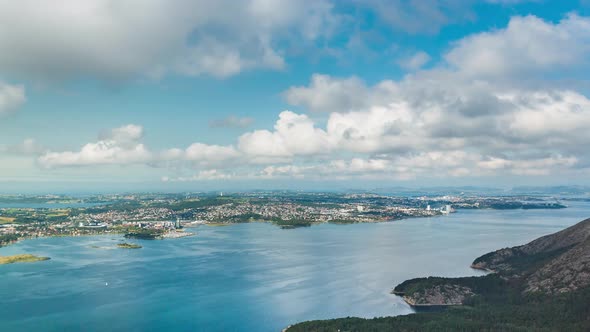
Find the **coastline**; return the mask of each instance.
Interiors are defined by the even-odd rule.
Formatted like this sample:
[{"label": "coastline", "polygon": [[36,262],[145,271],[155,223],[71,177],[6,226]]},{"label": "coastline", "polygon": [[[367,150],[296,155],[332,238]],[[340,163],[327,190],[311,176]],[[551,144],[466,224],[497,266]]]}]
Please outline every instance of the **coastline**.
[{"label": "coastline", "polygon": [[432,331],[461,329],[467,331],[494,330],[534,330],[541,326],[548,331],[587,331],[590,326],[588,300],[590,296],[589,259],[590,245],[590,217],[557,232],[541,236],[525,244],[496,250],[475,258],[470,268],[487,272],[484,276],[461,277],[425,277],[409,279],[395,286],[391,293],[402,298],[405,303],[415,310],[415,314],[406,316],[393,316],[368,319],[353,317],[308,321],[291,325],[286,331],[298,332],[347,330],[354,331],[375,330]]},{"label": "coastline", "polygon": [[[387,223],[391,222],[415,219],[436,218],[442,218],[448,216],[445,214],[434,214],[436,215],[418,216],[407,216],[391,219],[382,219],[367,221],[353,221],[349,222],[333,221],[311,221],[307,224],[303,225],[283,225],[274,221],[268,220],[255,220],[244,222],[225,222],[215,221],[207,222],[202,220],[186,222],[183,227],[187,229],[196,228],[203,225],[211,227],[224,227],[238,224],[251,223],[266,223],[288,230],[324,224],[329,224],[341,226],[359,224],[370,224]],[[117,228],[107,228],[107,229],[94,233],[63,234],[36,236],[27,236],[20,238],[16,241],[11,242],[0,246],[0,248],[9,246],[25,240],[30,240],[40,238],[63,237],[75,237],[120,234],[126,234],[128,230],[120,230]],[[186,235],[170,236],[163,235],[161,239],[178,238],[193,236],[197,233],[187,233]],[[475,269],[481,270],[489,272],[495,272],[490,270],[473,267]],[[161,220],[151,220],[145,222],[164,222]],[[459,213],[459,210],[452,213]]]},{"label": "coastline", "polygon": [[54,235],[36,236],[32,236],[22,237],[17,240],[0,246],[0,249],[16,244],[23,241],[39,239],[48,238],[71,237],[73,238],[78,237],[99,236],[103,236],[117,234],[125,234],[125,232],[104,232],[106,233],[86,234],[62,234]]},{"label": "coastline", "polygon": [[[90,234],[60,234],[56,235],[36,236],[22,237],[15,241],[10,242],[1,246],[0,245],[0,249],[14,245],[23,241],[47,238],[69,238],[67,237],[75,238],[80,237],[101,236],[126,234],[128,232],[122,231],[113,231],[111,232],[105,232]],[[194,236],[198,235],[196,233],[188,232],[175,232],[178,233],[184,233],[181,235],[172,235],[168,236],[169,233],[165,233],[162,237],[162,239],[173,239]],[[186,227],[189,228],[196,228],[194,227]]]},{"label": "coastline", "polygon": [[188,237],[197,235],[196,234],[196,233],[181,231],[171,231],[162,235],[162,239],[174,239]]},{"label": "coastline", "polygon": [[[268,223],[287,230],[324,224],[343,225],[359,224],[368,223],[372,224],[377,223],[386,223],[405,220],[429,218],[440,218],[448,216],[448,214],[434,214],[430,215],[406,215],[401,217],[377,219],[364,221],[346,220],[311,221],[304,220],[304,223],[300,223],[289,224],[291,220],[280,222],[269,220],[262,220],[258,219],[250,221],[242,222],[204,221],[206,220],[185,221],[184,228],[194,228],[203,225],[213,227],[223,227],[235,224],[248,223]],[[37,238],[58,237],[69,237],[88,236],[108,234],[125,234],[127,230],[119,230],[116,228],[109,228],[93,233],[61,234],[37,236],[28,236],[22,237],[17,240],[0,245],[0,248],[14,244],[24,240],[28,240]],[[144,222],[149,223],[163,222],[166,220],[153,219]],[[164,236],[164,238],[179,238],[192,235],[174,236]],[[478,208],[481,210],[487,209],[498,210],[493,208]],[[452,213],[458,213],[463,209],[458,209]]]},{"label": "coastline", "polygon": [[[215,255],[208,255],[209,248],[230,248],[239,258],[254,259],[256,255],[242,256],[236,248],[247,248],[249,253],[254,248],[268,257],[266,253],[273,253],[272,258],[279,258],[274,253],[289,254],[284,264],[274,265],[270,259],[264,261],[269,264],[250,271],[258,275],[264,271],[279,271],[272,285],[283,285],[281,271],[285,271],[304,259],[307,264],[322,267],[322,273],[341,281],[332,286],[319,286],[308,284],[295,284],[294,290],[313,287],[315,295],[308,299],[316,303],[308,313],[291,313],[281,318],[281,313],[261,312],[253,313],[255,317],[270,316],[276,322],[265,325],[269,331],[278,331],[296,322],[317,318],[332,318],[360,315],[367,318],[397,314],[407,314],[415,312],[400,298],[395,298],[388,294],[396,283],[421,274],[410,272],[399,272],[399,267],[418,262],[431,274],[437,274],[441,267],[450,276],[483,274],[468,268],[477,254],[490,251],[492,246],[498,248],[519,243],[532,237],[540,236],[553,231],[555,223],[551,221],[547,227],[536,227],[536,214],[528,217],[531,225],[520,231],[527,234],[504,239],[505,243],[495,244],[491,240],[483,244],[486,238],[482,236],[473,241],[473,229],[481,229],[482,234],[496,226],[489,223],[473,224],[477,216],[487,216],[489,211],[473,211],[474,213],[457,214],[458,220],[434,219],[418,219],[399,222],[341,227],[327,225],[291,232],[283,231],[276,227],[261,224],[243,225],[226,229],[202,228],[188,231],[197,231],[204,239],[186,239],[179,242],[166,242],[148,243],[144,241],[136,241],[145,248],[138,251],[96,252],[86,248],[91,245],[113,246],[122,236],[98,237],[74,239],[45,239],[40,241],[21,244],[12,249],[3,251],[4,255],[20,252],[36,253],[36,248],[44,248],[49,251],[39,253],[61,261],[47,264],[26,264],[10,266],[10,270],[17,269],[35,270],[40,274],[61,267],[65,258],[71,259],[68,247],[80,248],[87,257],[95,257],[109,264],[122,267],[123,275],[133,278],[135,266],[156,271],[178,264],[162,264],[160,259],[139,259],[156,255],[182,263],[189,272],[178,275],[184,279],[196,274],[189,269],[201,270],[205,267],[219,267],[219,273],[228,266],[231,271],[240,271],[240,265],[235,263],[235,256],[226,255],[224,250],[216,250]],[[358,280],[377,280],[379,288],[370,297],[354,288],[360,284],[354,281],[354,269],[341,265],[362,264],[367,261],[396,262],[398,267],[373,266],[370,271],[365,264],[367,275]],[[376,258],[359,239],[377,236],[379,241],[371,244],[375,248],[397,248],[391,252],[400,253],[399,257],[385,253]],[[339,308],[323,311],[322,306],[330,305],[341,296],[346,299],[359,300],[356,308]],[[325,243],[338,243],[339,247],[329,247],[333,263],[329,263],[320,257],[306,255],[326,248]],[[323,240],[304,252],[299,250],[301,238],[307,240],[312,236]],[[255,291],[260,284],[241,280],[246,278],[238,278],[235,287],[247,287]],[[463,243],[455,240],[465,240],[470,249],[457,251],[444,243]],[[171,289],[169,297],[177,301],[184,296]],[[351,251],[333,250],[350,246],[349,239],[356,239]],[[283,289],[276,287],[272,294],[286,296]],[[431,234],[441,240],[433,245],[427,235]],[[435,257],[449,258],[447,262],[430,258],[430,253],[435,253]],[[163,273],[157,276],[166,285],[168,277]],[[281,244],[281,251],[269,251],[269,248],[276,247],[277,242]],[[457,225],[474,225],[471,229],[464,227],[457,233]],[[507,236],[514,233],[514,227],[505,227]],[[338,301],[335,305],[348,306],[349,301]],[[116,256],[125,260],[125,267],[122,262],[109,256]],[[404,251],[418,255],[417,261]],[[203,267],[193,264],[188,263],[203,261]],[[391,239],[404,236],[393,245]],[[522,222],[520,212],[514,222]],[[55,285],[63,283],[56,275]],[[219,287],[223,289],[225,281],[220,280]],[[343,259],[344,255],[350,254],[352,259]],[[198,253],[186,249],[199,248]],[[92,273],[85,273],[85,277],[92,278]],[[497,214],[493,219],[497,219],[505,214]],[[511,224],[503,219],[498,223]],[[463,309],[451,308],[447,312]],[[442,250],[432,252],[432,247]],[[80,256],[72,252],[72,258]],[[186,306],[192,305],[187,298]],[[362,303],[363,298],[371,303]],[[16,275],[13,282],[19,282]],[[108,284],[115,286],[111,279]],[[227,300],[233,302],[230,295]],[[325,296],[328,291],[331,297]],[[36,282],[31,276],[30,281]]]},{"label": "coastline", "polygon": [[32,236],[26,236],[22,237],[15,241],[10,242],[0,246],[0,249],[11,246],[20,242],[31,240],[40,239],[47,239],[57,237],[74,237],[97,236],[101,236],[117,234],[125,234],[125,232],[111,232],[109,233],[86,234],[65,234],[67,235],[62,234],[54,235]]}]

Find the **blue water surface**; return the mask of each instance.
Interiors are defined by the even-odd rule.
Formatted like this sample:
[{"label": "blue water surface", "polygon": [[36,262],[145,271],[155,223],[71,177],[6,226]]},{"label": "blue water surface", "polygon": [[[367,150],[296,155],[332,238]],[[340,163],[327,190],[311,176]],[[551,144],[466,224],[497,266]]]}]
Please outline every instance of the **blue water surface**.
[{"label": "blue water surface", "polygon": [[48,238],[28,240],[0,249],[0,255],[27,253],[51,257],[50,261],[0,266],[0,331],[278,331],[290,324],[300,321],[350,316],[370,317],[408,314],[413,312],[401,299],[389,293],[395,285],[409,278],[432,275],[445,276],[463,276],[481,274],[468,267],[475,257],[495,249],[522,244],[540,236],[560,230],[590,216],[590,204],[574,203],[570,208],[559,210],[463,210],[451,215],[432,218],[420,218],[373,224],[334,225],[328,224],[285,230],[266,223],[239,224],[221,227],[204,226],[188,229],[197,236],[178,239],[147,241],[135,240],[144,247],[138,250],[113,249],[123,238],[119,235],[66,238]]}]

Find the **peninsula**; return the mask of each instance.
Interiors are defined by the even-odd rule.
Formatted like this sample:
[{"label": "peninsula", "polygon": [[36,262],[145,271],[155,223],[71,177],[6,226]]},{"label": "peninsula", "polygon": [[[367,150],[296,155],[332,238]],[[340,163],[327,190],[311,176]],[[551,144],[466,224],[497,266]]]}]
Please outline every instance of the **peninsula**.
[{"label": "peninsula", "polygon": [[394,287],[393,294],[400,296],[419,313],[413,315],[369,319],[351,318],[305,322],[288,327],[288,332],[311,331],[453,331],[459,329],[463,331],[590,331],[590,218],[562,231],[542,237],[525,245],[497,250],[477,258],[472,264],[473,268],[489,271],[488,275],[480,277],[448,278],[435,277],[411,279]]}]

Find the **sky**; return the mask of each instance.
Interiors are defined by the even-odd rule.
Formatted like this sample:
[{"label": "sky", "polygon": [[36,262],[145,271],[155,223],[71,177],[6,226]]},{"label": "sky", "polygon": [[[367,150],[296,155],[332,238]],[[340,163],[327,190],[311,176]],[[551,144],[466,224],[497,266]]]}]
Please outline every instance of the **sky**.
[{"label": "sky", "polygon": [[508,0],[174,0],[65,0],[57,2],[38,0],[0,1],[0,192],[149,191],[370,188],[432,186],[590,185],[590,1]]}]

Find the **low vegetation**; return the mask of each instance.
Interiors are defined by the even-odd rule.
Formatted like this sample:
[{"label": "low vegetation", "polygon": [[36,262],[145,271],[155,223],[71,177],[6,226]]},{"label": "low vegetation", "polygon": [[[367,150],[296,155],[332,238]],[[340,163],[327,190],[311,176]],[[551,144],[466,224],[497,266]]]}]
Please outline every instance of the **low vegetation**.
[{"label": "low vegetation", "polygon": [[124,236],[126,238],[131,238],[148,240],[161,239],[164,234],[165,231],[160,229],[133,228],[130,228]]},{"label": "low vegetation", "polygon": [[6,256],[0,256],[0,265],[6,264],[19,263],[33,262],[49,260],[51,258],[47,257],[40,257],[29,254],[18,254],[20,255]]},{"label": "low vegetation", "polygon": [[16,218],[12,217],[0,216],[0,224],[9,224],[14,222]]},{"label": "low vegetation", "polygon": [[304,227],[310,227],[313,223],[314,222],[303,220],[273,220],[272,222],[277,225],[281,227],[283,229],[288,229]]},{"label": "low vegetation", "polygon": [[143,247],[141,246],[136,244],[128,243],[119,243],[118,245],[117,243],[117,247],[125,249],[139,249]]},{"label": "low vegetation", "polygon": [[5,235],[0,235],[0,247],[16,242],[19,238],[17,234],[3,234]]}]

